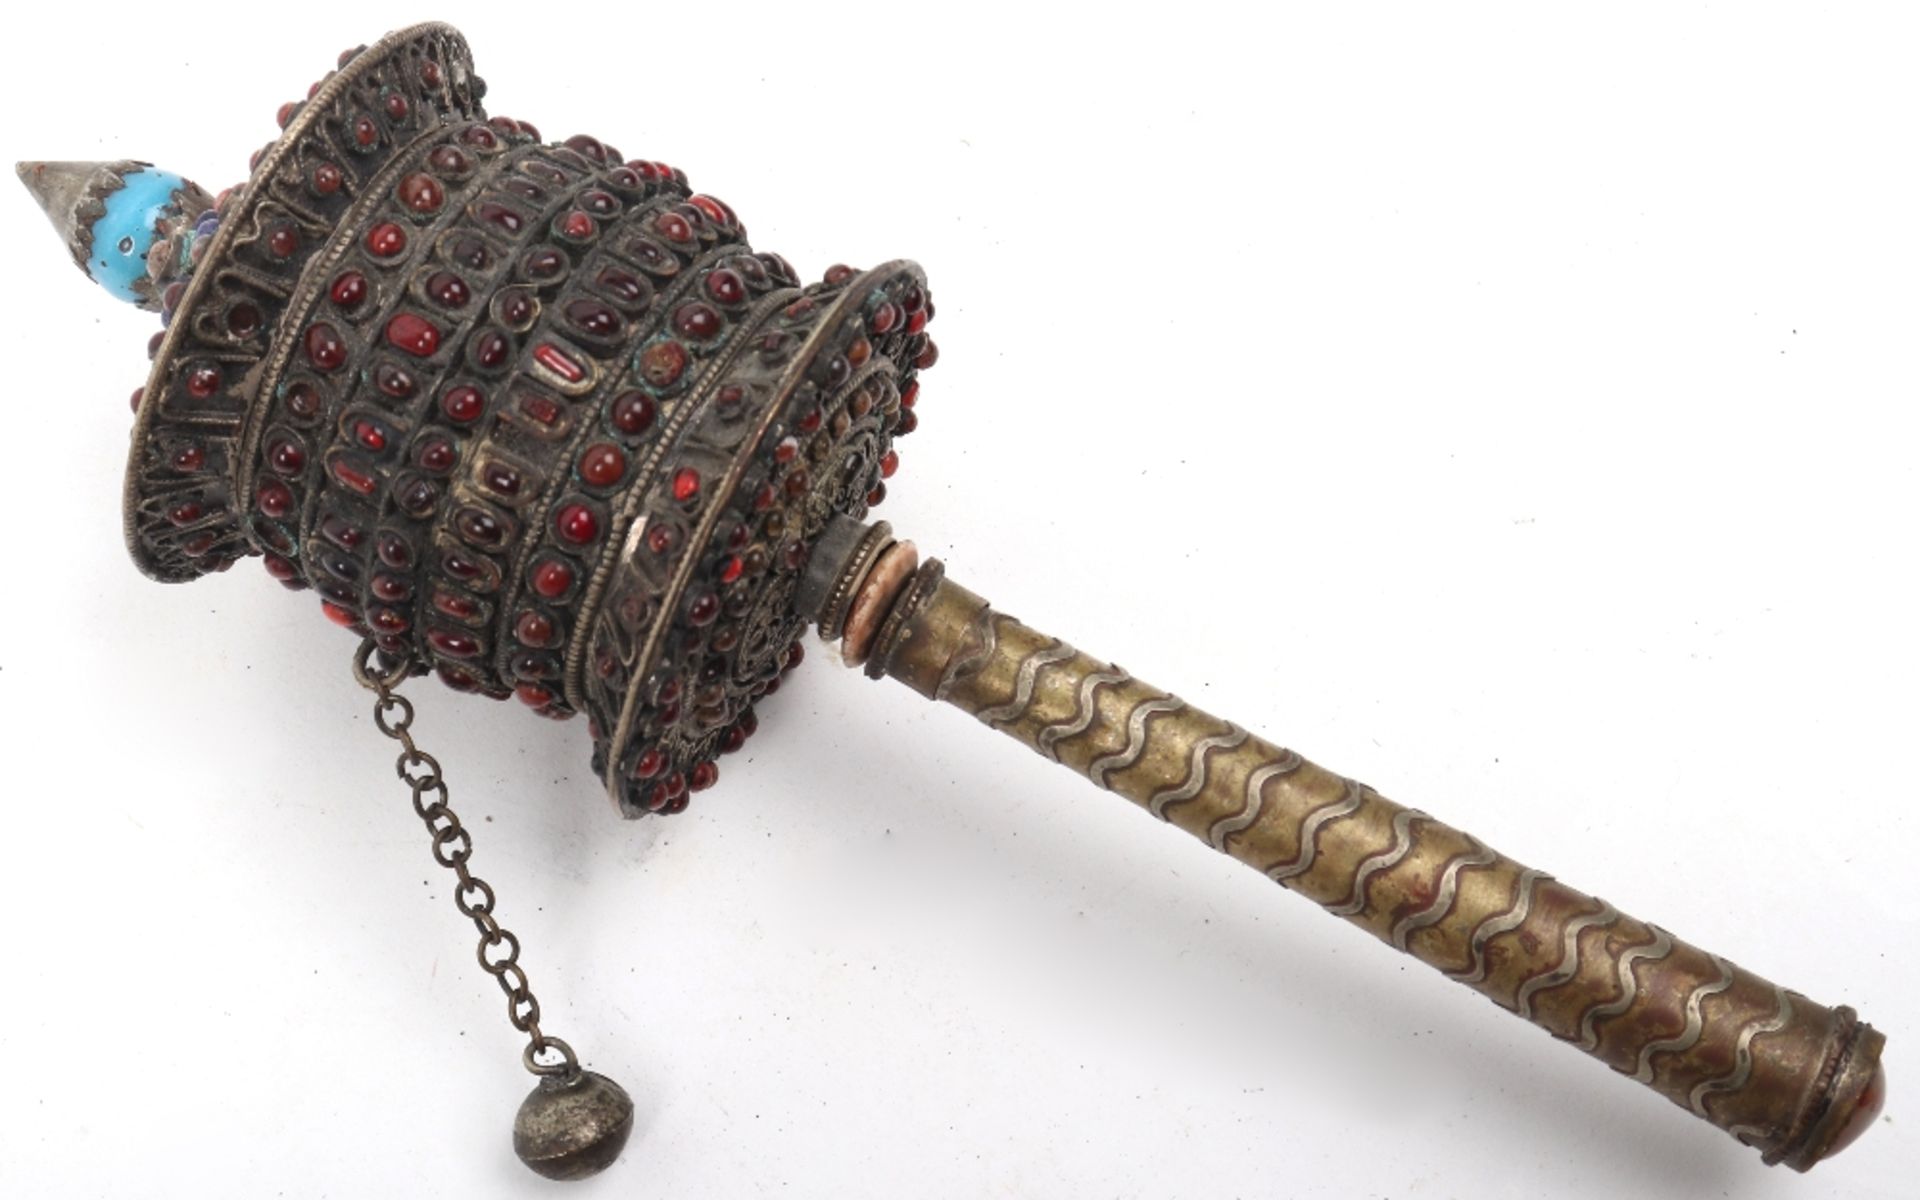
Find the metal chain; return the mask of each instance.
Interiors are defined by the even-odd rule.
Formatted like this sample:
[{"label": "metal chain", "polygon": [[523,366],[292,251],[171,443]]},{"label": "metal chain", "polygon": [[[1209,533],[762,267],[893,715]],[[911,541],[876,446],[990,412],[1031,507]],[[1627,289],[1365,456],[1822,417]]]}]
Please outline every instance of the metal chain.
[{"label": "metal chain", "polygon": [[[353,669],[356,681],[376,694],[374,721],[380,732],[403,747],[396,761],[396,774],[411,787],[413,808],[431,833],[433,859],[456,874],[454,901],[459,911],[473,922],[481,937],[476,952],[480,966],[497,981],[507,999],[508,1019],[515,1029],[530,1037],[521,1059],[528,1070],[537,1075],[569,1076],[580,1071],[576,1056],[565,1040],[543,1033],[540,1023],[541,1008],[518,961],[521,943],[494,917],[495,895],[491,886],[468,869],[473,846],[470,835],[449,805],[449,793],[437,759],[416,746],[410,729],[415,715],[412,704],[395,690],[408,674],[405,662],[383,672],[375,665],[375,643],[367,638],[356,653]],[[543,1055],[558,1055],[558,1062],[543,1062]]]}]

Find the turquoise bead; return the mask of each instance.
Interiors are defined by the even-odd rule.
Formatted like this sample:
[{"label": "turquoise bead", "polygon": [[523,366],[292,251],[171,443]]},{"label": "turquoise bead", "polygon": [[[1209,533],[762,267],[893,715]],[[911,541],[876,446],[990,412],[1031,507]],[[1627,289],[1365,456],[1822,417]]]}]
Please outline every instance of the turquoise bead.
[{"label": "turquoise bead", "polygon": [[178,175],[150,168],[126,174],[124,186],[106,197],[106,213],[93,224],[88,269],[92,278],[116,297],[137,304],[141,299],[133,285],[147,274],[147,257],[156,239],[156,224],[175,191],[186,185]]}]

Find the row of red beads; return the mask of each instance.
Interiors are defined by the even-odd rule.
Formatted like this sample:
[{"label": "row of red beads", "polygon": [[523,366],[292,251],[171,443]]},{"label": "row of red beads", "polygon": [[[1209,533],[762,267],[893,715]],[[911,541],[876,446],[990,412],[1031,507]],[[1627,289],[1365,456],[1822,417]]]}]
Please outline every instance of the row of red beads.
[{"label": "row of red beads", "polygon": [[[607,442],[579,450],[581,478],[594,481],[595,494],[568,496],[548,510],[547,480],[561,481],[568,472],[534,467],[527,454],[543,459],[572,443],[576,406],[561,394],[533,385],[523,374],[492,389],[507,401],[473,444],[466,470],[470,498],[452,514],[451,531],[466,544],[458,564],[442,561],[442,569],[459,577],[484,567],[487,587],[514,599],[500,609],[503,636],[496,669],[525,703],[552,716],[565,712],[555,651],[565,640],[564,608],[587,573],[580,558],[607,537],[611,513],[597,497],[611,492],[626,472],[626,450]],[[582,191],[547,224],[547,237],[521,256],[521,282],[494,295],[493,316],[522,337],[509,358],[526,357],[564,385],[599,374],[590,359],[618,347],[626,320],[643,315],[653,300],[652,284],[610,253],[616,230],[634,222],[613,192],[645,197],[656,187],[631,166],[615,166],[600,176],[611,188]],[[476,667],[491,655],[492,639],[478,630],[453,631],[435,624],[427,628],[429,650],[442,660],[443,675],[458,687],[482,676]],[[444,395],[444,406],[458,419],[476,419],[486,400],[479,386]],[[566,149],[549,148],[545,157],[585,168],[595,161],[576,138]],[[519,164],[545,184],[560,183],[538,157]],[[509,511],[531,503],[531,515],[550,514],[519,529]],[[515,561],[530,564],[523,578],[507,574]],[[536,540],[550,548],[529,554],[521,542]],[[563,338],[556,329],[564,321],[571,336]]]},{"label": "row of red beads", "polygon": [[[815,343],[814,359],[791,403],[788,422],[775,430],[760,458],[765,473],[734,493],[731,515],[718,526],[701,567],[681,601],[663,663],[684,663],[682,669],[658,668],[643,690],[644,706],[625,751],[622,776],[629,804],[654,811],[676,811],[693,779],[707,779],[712,760],[700,758],[701,747],[735,748],[745,738],[731,705],[750,717],[752,703],[778,689],[780,676],[801,660],[797,642],[779,653],[739,700],[730,699],[728,686],[742,668],[731,665],[738,648],[740,621],[749,617],[772,572],[795,576],[805,568],[808,545],[804,526],[806,499],[820,482],[811,474],[828,465],[851,426],[894,396],[871,383],[851,389],[845,386],[882,346],[903,353],[908,304],[925,306],[917,284],[909,282],[887,293],[876,292],[865,304],[860,324],[827,343]],[[835,267],[819,287],[783,308],[764,329],[779,331],[768,344],[781,347],[812,341],[807,330],[831,309],[835,291],[856,277],[851,269]],[[632,624],[635,617],[651,617],[650,607],[621,595],[612,606],[612,616]],[[725,380],[714,391],[713,408],[718,414],[739,385]],[[697,757],[691,768],[673,769],[688,751]],[[876,476],[891,473],[895,459],[874,466]],[[597,641],[594,659],[603,661],[611,647]],[[716,741],[698,731],[720,728]],[[658,504],[648,520],[662,515]],[[885,415],[897,420],[897,406]]]},{"label": "row of red beads", "polygon": [[[427,592],[418,610],[425,616],[421,642],[449,685],[496,694],[493,673],[484,669],[496,607],[491,595],[502,590],[512,547],[525,536],[510,509],[540,486],[512,462],[487,455],[483,434],[502,421],[525,427],[524,418],[537,419],[558,403],[527,388],[520,376],[505,373],[525,353],[526,335],[542,311],[541,290],[571,269],[570,258],[550,247],[523,204],[565,213],[578,204],[617,213],[625,206],[594,179],[598,164],[548,146],[513,163],[517,173],[500,181],[501,194],[470,205],[469,215],[493,214],[476,222],[490,237],[513,236],[526,248],[515,255],[499,252],[500,266],[510,262],[515,283],[498,288],[478,264],[463,259],[460,238],[481,238],[471,229],[452,238],[449,269],[416,279],[416,292],[432,306],[466,306],[475,295],[491,295],[485,315],[492,319],[469,338],[462,372],[438,392],[422,419],[447,431],[433,434],[422,445],[449,449],[431,464],[442,477],[460,465],[464,478],[508,502],[506,509],[469,496],[448,509],[408,506],[403,488],[395,514],[389,504],[389,536],[432,541],[438,548],[419,571]],[[570,715],[554,694],[529,687],[520,696],[548,716]],[[467,132],[467,140],[486,148],[514,134],[496,125]],[[645,185],[630,173],[614,176],[609,185],[643,196]],[[522,215],[517,226],[499,217],[505,210]],[[493,397],[513,398],[513,406],[495,409]],[[438,533],[428,540],[425,520],[436,519]]]},{"label": "row of red beads", "polygon": [[[343,625],[373,632],[388,652],[404,653],[409,620],[399,608],[375,608],[365,594],[377,569],[370,530],[387,473],[381,465],[414,422],[406,412],[432,369],[390,334],[407,330],[406,279],[435,245],[424,231],[413,238],[382,221],[366,233],[331,278],[300,338],[301,369],[282,385],[276,412],[292,425],[313,428],[313,446],[286,425],[270,428],[262,441],[263,469],[255,493],[256,507],[278,527],[269,549],[291,553],[289,530],[306,510],[295,494],[319,485],[322,471],[329,497],[313,519],[304,575],[327,599],[326,615]],[[474,175],[475,158],[451,142],[423,149],[390,198],[393,208],[404,210],[415,179],[433,170],[443,200]],[[275,577],[290,582],[301,573],[276,553],[266,564]],[[439,337],[439,327],[417,313],[412,314],[431,333],[414,333],[412,351]],[[422,458],[446,457],[450,445],[423,449]],[[343,409],[346,398],[376,398]],[[348,369],[350,363],[368,362],[367,369]]]},{"label": "row of red beads", "polygon": [[[508,631],[515,644],[504,666],[530,703],[556,689],[560,662],[551,654],[571,637],[563,611],[617,532],[607,500],[628,486],[662,428],[670,422],[683,375],[695,358],[726,341],[728,322],[717,314],[699,352],[689,351],[668,378],[658,367],[658,357],[644,350],[634,355],[626,373],[614,375],[603,399],[592,405],[599,419],[586,419],[569,442],[571,458],[570,490],[559,499],[546,526],[528,533],[540,539],[529,560],[527,605],[515,614]],[[614,238],[609,254],[644,272],[650,262],[664,289],[657,295],[657,317],[672,324],[678,301],[692,290],[702,273],[683,263],[682,252],[666,250],[670,263],[648,254],[634,255],[635,241]],[[667,483],[684,513],[696,510],[705,498],[699,473],[682,466]],[[605,273],[585,270],[586,296],[599,297],[591,303],[612,305],[601,284]],[[582,291],[558,305],[562,320],[579,324]],[[765,266],[749,255],[723,250],[722,263],[753,263],[749,271],[765,278]],[[667,536],[659,526],[649,529],[650,541],[657,543]],[[615,314],[597,314],[602,322]]]}]

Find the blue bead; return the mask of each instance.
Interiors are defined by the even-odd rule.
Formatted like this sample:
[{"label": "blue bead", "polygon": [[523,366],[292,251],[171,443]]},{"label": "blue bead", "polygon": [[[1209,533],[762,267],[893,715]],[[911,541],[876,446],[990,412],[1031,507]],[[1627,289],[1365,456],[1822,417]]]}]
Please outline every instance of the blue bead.
[{"label": "blue bead", "polygon": [[133,284],[146,276],[146,258],[156,239],[156,224],[169,203],[173,192],[185,185],[177,175],[153,169],[143,169],[126,174],[123,186],[106,197],[106,213],[95,222],[91,231],[92,250],[88,265],[92,278],[112,294],[131,303],[141,302]]}]

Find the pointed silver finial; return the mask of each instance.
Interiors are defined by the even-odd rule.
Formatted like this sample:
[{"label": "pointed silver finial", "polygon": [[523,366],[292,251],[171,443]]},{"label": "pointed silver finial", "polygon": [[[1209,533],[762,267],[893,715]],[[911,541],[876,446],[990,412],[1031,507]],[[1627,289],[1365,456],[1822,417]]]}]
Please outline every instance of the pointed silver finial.
[{"label": "pointed silver finial", "polygon": [[78,264],[93,279],[117,298],[159,312],[166,283],[184,276],[190,265],[186,254],[197,217],[213,207],[212,198],[196,184],[145,163],[123,159],[115,162],[31,161],[16,163],[16,173],[42,208]]}]

